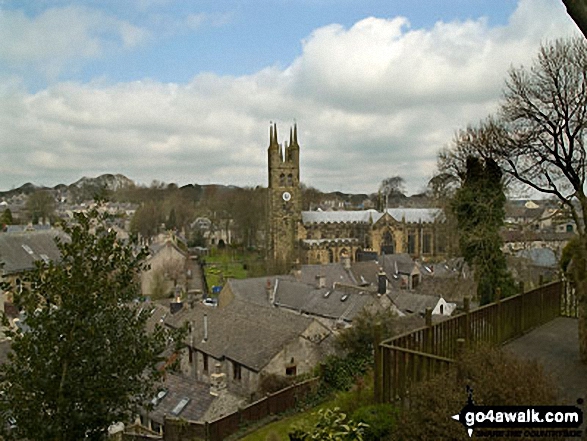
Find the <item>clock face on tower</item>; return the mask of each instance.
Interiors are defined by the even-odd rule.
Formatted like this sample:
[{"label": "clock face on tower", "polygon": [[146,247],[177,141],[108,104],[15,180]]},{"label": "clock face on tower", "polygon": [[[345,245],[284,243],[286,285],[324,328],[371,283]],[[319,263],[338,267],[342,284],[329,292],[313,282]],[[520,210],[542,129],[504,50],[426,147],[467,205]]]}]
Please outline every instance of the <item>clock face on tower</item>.
[{"label": "clock face on tower", "polygon": [[282,195],[282,199],[286,202],[289,202],[291,199],[291,194],[289,192],[285,191]]}]

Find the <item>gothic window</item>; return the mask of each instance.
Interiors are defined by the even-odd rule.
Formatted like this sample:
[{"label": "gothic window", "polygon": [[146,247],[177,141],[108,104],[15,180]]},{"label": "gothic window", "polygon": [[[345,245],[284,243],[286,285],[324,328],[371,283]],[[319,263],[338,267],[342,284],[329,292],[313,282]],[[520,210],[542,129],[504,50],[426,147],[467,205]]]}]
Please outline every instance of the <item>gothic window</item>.
[{"label": "gothic window", "polygon": [[381,246],[381,252],[385,254],[394,254],[395,252],[395,242],[392,235],[390,231],[386,231],[383,236]]},{"label": "gothic window", "polygon": [[333,249],[328,249],[329,262],[332,263],[334,262],[334,254],[332,250]]},{"label": "gothic window", "polygon": [[431,234],[428,232],[423,234],[423,239],[422,250],[423,254],[430,254],[432,249],[431,244]]},{"label": "gothic window", "polygon": [[289,187],[293,186],[293,177],[291,173],[287,175],[287,186],[289,186]]},{"label": "gothic window", "polygon": [[416,237],[414,232],[410,231],[408,234],[408,254],[415,254],[416,252]]},{"label": "gothic window", "polygon": [[285,174],[281,173],[283,174],[280,174],[279,181],[279,185],[282,187],[286,186],[285,185]]}]

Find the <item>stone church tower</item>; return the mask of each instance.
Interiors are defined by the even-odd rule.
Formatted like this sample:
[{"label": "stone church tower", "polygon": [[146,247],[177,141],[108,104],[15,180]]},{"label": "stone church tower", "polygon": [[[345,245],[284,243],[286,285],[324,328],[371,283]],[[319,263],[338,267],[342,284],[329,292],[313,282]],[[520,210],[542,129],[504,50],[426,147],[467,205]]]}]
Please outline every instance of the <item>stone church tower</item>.
[{"label": "stone church tower", "polygon": [[301,222],[301,198],[299,156],[299,147],[297,139],[297,124],[290,130],[289,145],[286,141],[285,146],[278,144],[277,127],[274,123],[270,128],[270,141],[268,149],[268,217],[267,221],[268,231],[267,255],[269,267],[274,272],[281,273],[288,272],[299,256],[297,243],[298,227]]}]

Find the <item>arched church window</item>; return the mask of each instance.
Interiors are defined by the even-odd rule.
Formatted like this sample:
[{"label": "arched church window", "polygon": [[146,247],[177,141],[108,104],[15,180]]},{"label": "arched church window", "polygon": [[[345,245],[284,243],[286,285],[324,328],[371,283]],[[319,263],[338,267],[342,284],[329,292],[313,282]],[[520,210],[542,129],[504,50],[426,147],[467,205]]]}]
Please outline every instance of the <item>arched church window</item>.
[{"label": "arched church window", "polygon": [[284,185],[285,187],[285,174],[281,173],[283,174],[280,174],[279,181],[279,185],[283,187]]},{"label": "arched church window", "polygon": [[293,177],[291,173],[287,175],[287,185],[291,187],[292,185],[293,187]]}]

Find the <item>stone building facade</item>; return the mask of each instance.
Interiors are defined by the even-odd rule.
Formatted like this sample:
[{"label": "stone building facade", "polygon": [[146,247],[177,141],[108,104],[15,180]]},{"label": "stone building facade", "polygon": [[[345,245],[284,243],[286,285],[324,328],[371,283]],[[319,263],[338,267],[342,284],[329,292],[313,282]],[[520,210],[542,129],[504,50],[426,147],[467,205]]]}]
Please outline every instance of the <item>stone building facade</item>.
[{"label": "stone building facade", "polygon": [[443,254],[443,245],[437,236],[438,226],[442,219],[442,211],[432,208],[395,208],[378,211],[373,209],[357,211],[302,211],[299,162],[300,148],[297,137],[297,125],[290,129],[289,144],[280,145],[277,140],[277,127],[274,123],[270,129],[270,144],[268,150],[268,245],[268,259],[275,269],[287,271],[297,263],[313,264],[339,262],[344,257],[349,257],[353,261],[365,260],[371,255],[406,253],[414,257],[426,259]]}]

